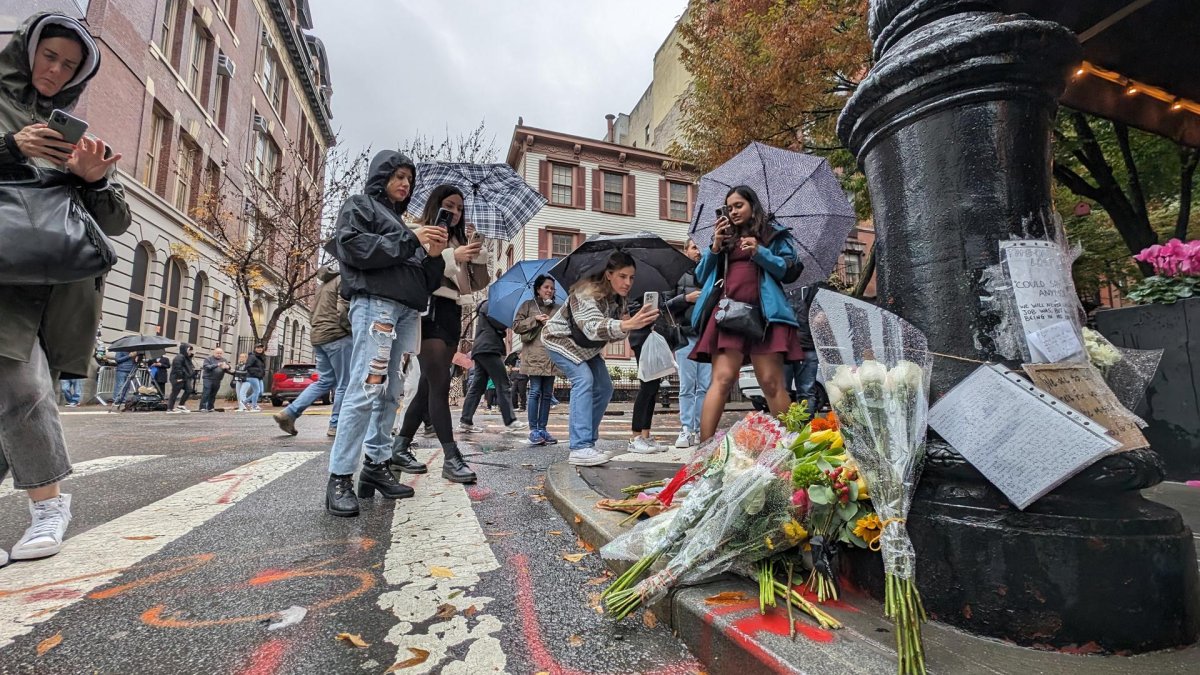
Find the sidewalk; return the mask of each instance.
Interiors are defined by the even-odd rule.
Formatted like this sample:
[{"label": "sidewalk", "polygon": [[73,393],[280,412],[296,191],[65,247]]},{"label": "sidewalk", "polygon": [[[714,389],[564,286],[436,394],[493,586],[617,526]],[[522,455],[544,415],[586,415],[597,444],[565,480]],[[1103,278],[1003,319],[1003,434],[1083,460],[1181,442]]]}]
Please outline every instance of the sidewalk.
[{"label": "sidewalk", "polygon": [[[881,604],[864,595],[846,591],[841,602],[830,603],[825,607],[846,626],[840,631],[825,631],[797,612],[801,626],[795,639],[789,638],[786,611],[781,607],[763,617],[758,614],[757,586],[742,578],[726,577],[707,584],[679,589],[652,611],[671,626],[710,674],[800,673],[892,675],[896,668],[896,654],[890,621],[883,617]],[[1031,650],[967,634],[932,621],[924,629],[927,662],[930,673],[1052,674],[1111,675],[1130,673],[1180,674],[1200,672],[1200,647],[1161,652],[1133,657],[1089,656],[1086,644],[1073,653]],[[549,467],[545,494],[583,540],[598,548],[624,531],[618,525],[626,516],[593,508],[598,499],[616,497],[623,486],[670,475],[682,460],[682,452],[675,451],[661,455],[617,457],[606,466],[581,469],[562,463]],[[1147,492],[1146,496],[1179,509],[1193,529],[1200,524],[1200,490],[1179,484],[1165,484]],[[747,601],[721,606],[708,605],[706,599],[725,591],[745,592]]]}]

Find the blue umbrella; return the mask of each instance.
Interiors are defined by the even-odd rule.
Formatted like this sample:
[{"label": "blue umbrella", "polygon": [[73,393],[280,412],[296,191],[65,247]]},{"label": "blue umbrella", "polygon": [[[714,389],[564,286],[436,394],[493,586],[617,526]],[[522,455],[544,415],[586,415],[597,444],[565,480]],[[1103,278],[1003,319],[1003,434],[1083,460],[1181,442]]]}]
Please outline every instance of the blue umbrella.
[{"label": "blue umbrella", "polygon": [[417,166],[417,180],[408,208],[409,213],[421,213],[429,196],[436,187],[447,183],[458,188],[464,193],[464,221],[471,224],[484,236],[491,239],[512,240],[546,203],[546,199],[507,164],[429,163],[422,163]]},{"label": "blue umbrella", "polygon": [[[550,269],[559,261],[554,259],[518,261],[488,288],[488,316],[510,327],[514,321],[516,313],[521,304],[534,297],[534,281],[539,275],[548,274]],[[566,287],[556,282],[555,299],[557,304],[565,303],[567,299]]]},{"label": "blue umbrella", "polygon": [[694,217],[689,234],[701,249],[710,246],[716,219],[714,210],[723,204],[729,189],[739,185],[747,185],[755,191],[772,217],[790,230],[804,266],[802,274],[791,286],[801,286],[827,279],[845,246],[846,239],[857,220],[854,210],[827,161],[822,158],[753,142],[748,147],[700,180]]}]

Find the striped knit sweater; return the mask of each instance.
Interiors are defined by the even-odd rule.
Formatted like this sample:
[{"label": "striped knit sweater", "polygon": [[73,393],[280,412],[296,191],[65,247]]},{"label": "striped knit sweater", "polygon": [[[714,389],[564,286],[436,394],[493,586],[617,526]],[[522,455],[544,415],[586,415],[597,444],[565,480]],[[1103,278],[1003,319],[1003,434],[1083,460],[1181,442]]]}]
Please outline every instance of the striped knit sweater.
[{"label": "striped knit sweater", "polygon": [[583,347],[575,343],[571,336],[571,331],[566,313],[568,306],[576,324],[587,338],[598,341],[615,342],[625,338],[626,334],[620,327],[621,320],[610,317],[624,312],[619,299],[613,297],[596,300],[593,294],[586,289],[581,293],[572,293],[566,304],[556,312],[546,325],[541,336],[545,347],[577,364],[590,359],[603,351],[604,347]]}]

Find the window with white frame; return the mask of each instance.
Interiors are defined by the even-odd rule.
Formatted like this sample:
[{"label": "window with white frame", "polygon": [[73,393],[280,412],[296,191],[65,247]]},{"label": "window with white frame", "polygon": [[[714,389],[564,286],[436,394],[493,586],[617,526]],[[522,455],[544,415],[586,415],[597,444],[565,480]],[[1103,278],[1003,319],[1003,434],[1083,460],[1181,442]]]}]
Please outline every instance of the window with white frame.
[{"label": "window with white frame", "polygon": [[683,183],[669,182],[669,216],[671,220],[685,221],[689,220],[688,207],[688,200],[689,186]]},{"label": "window with white frame", "polygon": [[606,172],[602,172],[603,180],[603,200],[602,209],[607,212],[620,213],[624,211],[624,196],[625,176],[621,174]]}]

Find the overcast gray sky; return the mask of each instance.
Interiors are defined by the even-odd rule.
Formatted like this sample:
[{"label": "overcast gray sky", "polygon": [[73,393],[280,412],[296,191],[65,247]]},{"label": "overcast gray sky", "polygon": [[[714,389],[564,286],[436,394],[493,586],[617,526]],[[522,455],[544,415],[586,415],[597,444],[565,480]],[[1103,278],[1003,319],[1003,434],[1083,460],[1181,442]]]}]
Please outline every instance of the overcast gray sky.
[{"label": "overcast gray sky", "polygon": [[392,147],[418,133],[437,138],[471,131],[483,120],[496,140],[502,162],[518,116],[528,125],[597,138],[605,132],[604,114],[629,112],[651,81],[653,56],[686,6],[686,0],[431,0],[310,0],[316,35],[324,41],[329,56],[334,92],[334,126],[351,149]]}]

